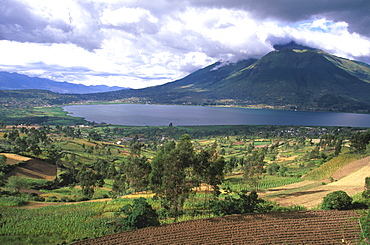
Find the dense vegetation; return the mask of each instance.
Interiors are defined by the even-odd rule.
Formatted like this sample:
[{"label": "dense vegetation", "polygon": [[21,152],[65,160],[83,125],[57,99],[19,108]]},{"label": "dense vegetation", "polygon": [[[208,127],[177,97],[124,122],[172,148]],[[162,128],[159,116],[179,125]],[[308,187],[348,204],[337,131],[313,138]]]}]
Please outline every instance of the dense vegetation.
[{"label": "dense vegetation", "polygon": [[[356,128],[319,127],[263,126],[162,127],[129,127],[99,124],[87,126],[64,126],[58,125],[3,127],[0,133],[1,152],[14,153],[39,159],[58,166],[57,177],[53,181],[39,180],[21,177],[8,177],[9,173],[27,162],[8,165],[4,156],[0,156],[1,180],[4,185],[1,192],[0,205],[2,210],[0,236],[4,243],[23,236],[32,243],[39,239],[43,243],[67,241],[113,233],[122,230],[142,227],[143,223],[152,222],[156,225],[156,214],[161,224],[179,220],[190,219],[237,213],[303,210],[302,206],[282,207],[258,197],[257,191],[291,183],[302,181],[302,176],[317,168],[337,159],[344,159],[351,155],[360,156],[369,152],[368,144],[370,131]],[[24,205],[31,201],[62,202],[72,202],[102,198],[113,198],[112,200],[93,204],[86,204],[88,208],[76,215],[74,211],[78,206],[46,207],[38,210],[38,214],[31,210],[23,210],[20,217],[10,206]],[[60,228],[49,225],[48,220],[44,219],[45,226],[50,228],[52,232],[40,229],[25,230],[28,224],[26,217],[34,216],[41,220],[47,213],[51,220],[59,220],[59,226],[73,222],[74,226],[65,225],[63,237]],[[147,200],[134,201],[128,198],[130,193],[141,193]],[[24,188],[41,191],[39,195],[25,192]],[[10,232],[10,225],[17,221],[19,228]],[[136,206],[143,207],[138,210],[132,208]],[[61,217],[50,215],[54,212]],[[141,197],[137,194],[132,197]]]}]

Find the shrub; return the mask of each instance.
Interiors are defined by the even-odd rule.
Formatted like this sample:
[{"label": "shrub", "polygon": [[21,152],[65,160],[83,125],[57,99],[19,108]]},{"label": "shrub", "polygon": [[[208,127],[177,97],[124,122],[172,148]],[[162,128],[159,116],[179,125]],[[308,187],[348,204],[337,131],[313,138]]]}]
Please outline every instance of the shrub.
[{"label": "shrub", "polygon": [[11,207],[16,206],[22,206],[27,204],[27,200],[21,197],[11,196],[7,196],[9,197],[1,197],[0,200],[0,206],[9,206]]},{"label": "shrub", "polygon": [[137,229],[147,227],[160,225],[159,217],[155,210],[146,201],[146,199],[141,197],[133,200],[133,204],[127,204],[121,208],[119,212],[115,215],[119,215],[123,212],[127,217],[120,219],[114,223],[116,231],[118,227],[118,229],[122,230],[126,230]]},{"label": "shrub", "polygon": [[[363,211],[359,213],[361,214],[360,221],[361,229],[363,238],[367,241],[370,239],[370,213],[367,209],[367,211]],[[365,244],[369,244],[367,243],[362,243]]]},{"label": "shrub", "polygon": [[342,191],[337,191],[330,193],[324,197],[322,205],[322,209],[327,210],[335,209],[340,210],[347,210],[352,208],[352,200],[353,200],[346,192]]},{"label": "shrub", "polygon": [[235,214],[250,213],[257,211],[260,203],[264,201],[263,200],[258,198],[257,192],[253,191],[248,195],[247,195],[245,191],[242,191],[238,193],[239,198],[235,198],[230,196],[226,196],[224,200],[213,200],[210,205],[211,210],[214,214],[219,216]]}]

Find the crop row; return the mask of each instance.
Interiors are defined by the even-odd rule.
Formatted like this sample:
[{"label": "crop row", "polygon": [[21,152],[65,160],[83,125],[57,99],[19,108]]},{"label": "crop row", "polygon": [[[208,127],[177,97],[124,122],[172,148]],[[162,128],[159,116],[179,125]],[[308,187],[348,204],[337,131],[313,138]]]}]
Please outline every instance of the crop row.
[{"label": "crop row", "polygon": [[360,229],[356,217],[356,213],[351,211],[307,211],[305,212],[238,215],[182,222],[158,227],[152,227],[106,236],[93,240],[82,241],[75,244],[167,244],[271,244],[281,244],[285,243],[302,244],[342,244],[342,240],[348,242],[355,242],[359,240]]},{"label": "crop row", "polygon": [[109,233],[109,228],[104,225],[112,219],[105,217],[96,217],[101,213],[103,206],[94,204],[84,203],[86,204],[77,204],[72,206],[66,205],[29,210],[17,209],[5,207],[0,207],[0,214],[2,214],[0,220],[0,236],[3,239],[13,237],[57,237],[62,240],[70,241],[84,237],[97,237],[105,235]]}]

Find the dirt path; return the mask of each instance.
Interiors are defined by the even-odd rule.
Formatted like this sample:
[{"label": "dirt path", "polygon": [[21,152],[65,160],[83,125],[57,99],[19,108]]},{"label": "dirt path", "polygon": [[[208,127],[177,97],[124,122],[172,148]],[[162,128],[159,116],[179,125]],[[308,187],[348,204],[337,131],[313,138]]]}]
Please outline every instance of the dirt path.
[{"label": "dirt path", "polygon": [[[323,198],[329,193],[340,190],[344,191],[351,196],[364,190],[365,178],[370,176],[370,157],[366,157],[349,164],[333,175],[334,179],[340,179],[335,182],[318,186],[322,182],[316,182],[316,186],[318,187],[310,188],[305,190],[305,187],[314,186],[315,182],[312,181],[305,181],[298,183],[278,188],[269,189],[267,192],[262,194],[261,197],[265,195],[268,200],[276,202],[283,206],[296,205],[301,205],[309,208],[313,208],[322,203]],[[280,193],[279,197],[267,198],[271,195],[278,196]]]}]

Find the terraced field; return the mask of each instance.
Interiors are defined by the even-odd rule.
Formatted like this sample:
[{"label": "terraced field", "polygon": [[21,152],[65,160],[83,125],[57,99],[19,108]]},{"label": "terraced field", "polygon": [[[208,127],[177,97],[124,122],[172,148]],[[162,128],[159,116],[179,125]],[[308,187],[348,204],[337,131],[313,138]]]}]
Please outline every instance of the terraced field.
[{"label": "terraced field", "polygon": [[282,187],[268,189],[265,193],[261,193],[261,197],[278,203],[283,206],[296,205],[301,205],[307,208],[313,208],[320,204],[325,196],[331,192],[342,190],[351,196],[364,190],[365,177],[370,176],[370,157],[367,157],[360,159],[353,162],[340,169],[339,171],[332,175],[336,181],[322,186],[320,181],[316,181],[316,186],[311,188],[302,190],[305,186],[315,186],[315,181],[305,181]]},{"label": "terraced field", "polygon": [[7,153],[1,155],[4,155],[8,158],[6,164],[15,164],[21,161],[24,161],[24,164],[15,168],[14,170],[7,174],[7,177],[12,176],[18,176],[30,178],[41,179],[49,180],[50,181],[54,179],[56,174],[56,166],[53,164],[48,163],[45,161],[37,159],[25,157],[19,155],[13,154],[5,154]]},{"label": "terraced field", "polygon": [[305,211],[303,212],[296,212],[276,213],[235,215],[191,221],[187,221],[156,227],[152,227],[119,233],[94,239],[87,240],[76,242],[75,245],[82,245],[99,244],[103,245],[118,244],[133,244],[137,245],[142,244],[210,244],[318,244],[357,244],[360,240],[360,228],[357,217],[356,211]]}]

